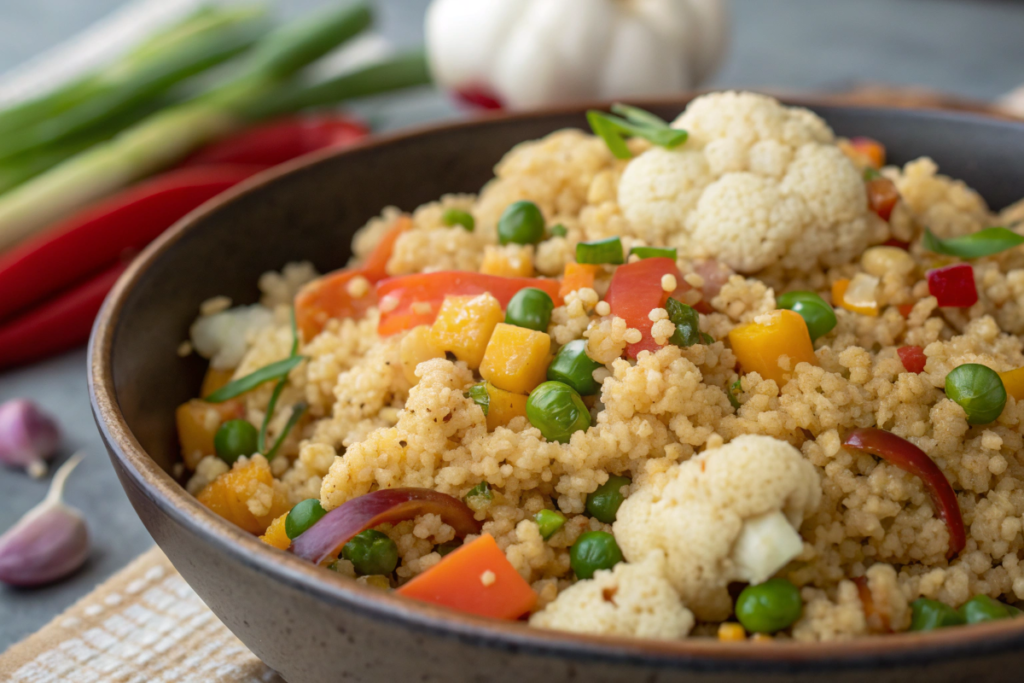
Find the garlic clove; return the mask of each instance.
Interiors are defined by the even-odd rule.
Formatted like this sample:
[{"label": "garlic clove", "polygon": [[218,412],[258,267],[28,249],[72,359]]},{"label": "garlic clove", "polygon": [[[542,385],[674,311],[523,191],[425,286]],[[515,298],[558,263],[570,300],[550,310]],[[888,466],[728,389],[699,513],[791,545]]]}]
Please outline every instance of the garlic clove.
[{"label": "garlic clove", "polygon": [[33,402],[23,399],[14,399],[0,405],[0,463],[25,468],[31,476],[38,478],[46,474],[47,467],[46,463],[53,458],[60,443],[60,430],[55,420],[41,410]]},{"label": "garlic clove", "polygon": [[0,582],[17,587],[41,586],[64,578],[81,567],[89,556],[89,538],[86,524],[80,512],[62,502],[63,489],[68,476],[81,460],[81,454],[75,454],[57,470],[46,498],[22,517],[16,524],[0,537]]}]

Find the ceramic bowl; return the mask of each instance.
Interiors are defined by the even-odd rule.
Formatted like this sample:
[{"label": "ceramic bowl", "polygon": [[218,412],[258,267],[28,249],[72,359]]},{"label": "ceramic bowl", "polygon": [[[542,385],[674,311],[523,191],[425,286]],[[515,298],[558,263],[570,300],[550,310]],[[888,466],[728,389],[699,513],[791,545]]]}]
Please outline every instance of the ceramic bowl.
[{"label": "ceramic bowl", "polygon": [[[197,394],[205,363],[196,357],[180,358],[176,351],[203,300],[225,294],[238,304],[256,300],[258,275],[293,260],[312,260],[322,273],[346,264],[351,234],[388,204],[409,210],[449,192],[476,192],[491,177],[493,166],[512,145],[567,127],[586,127],[582,109],[502,116],[377,138],[353,148],[312,157],[255,178],[193,213],[149,247],[121,278],[102,310],[91,341],[89,377],[94,414],[124,489],[148,530],[188,583],[248,648],[291,683],[332,683],[345,680],[463,683],[579,680],[587,683],[655,681],[724,682],[741,681],[888,681],[934,683],[983,679],[987,681],[1018,680],[1024,667],[1024,619],[921,634],[906,634],[827,644],[726,644],[707,639],[661,642],[580,636],[529,629],[525,624],[485,620],[394,597],[321,570],[266,545],[204,509],[170,474],[178,459],[173,408]],[[1001,208],[1024,194],[1024,125],[967,114],[820,106],[814,107],[840,135],[866,135],[884,142],[894,163],[929,154],[946,173],[978,189],[993,207]],[[681,101],[645,104],[669,120],[684,106]]]}]

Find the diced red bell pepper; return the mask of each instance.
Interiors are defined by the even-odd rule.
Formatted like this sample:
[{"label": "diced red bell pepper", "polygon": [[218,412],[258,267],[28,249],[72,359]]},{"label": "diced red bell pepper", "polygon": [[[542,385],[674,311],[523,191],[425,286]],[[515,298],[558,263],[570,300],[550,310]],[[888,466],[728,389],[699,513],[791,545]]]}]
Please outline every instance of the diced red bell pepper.
[{"label": "diced red bell pepper", "polygon": [[91,206],[0,256],[0,319],[6,318],[50,297],[83,280],[117,264],[125,255],[141,249],[184,216],[208,200],[265,168],[261,166],[228,165],[177,170],[143,182]]},{"label": "diced red bell pepper", "polygon": [[87,341],[95,318],[107,294],[128,264],[120,263],[72,289],[60,294],[23,315],[12,319],[0,326],[0,369],[31,362],[80,346]]},{"label": "diced red bell pepper", "polygon": [[559,294],[560,284],[558,280],[538,278],[507,277],[464,271],[441,271],[397,277],[382,281],[377,288],[381,315],[378,333],[382,336],[387,336],[424,324],[432,324],[446,296],[471,296],[487,292],[496,297],[504,309],[515,294],[521,290],[529,287],[541,289],[550,295],[556,306],[561,305],[562,299]]},{"label": "diced red bell pepper", "polygon": [[939,307],[953,307],[966,308],[975,304],[979,300],[972,266],[968,264],[956,264],[927,272],[928,285],[930,294],[936,297]]},{"label": "diced red bell pepper", "polygon": [[843,442],[844,447],[866,452],[879,457],[893,465],[921,479],[929,493],[935,514],[946,523],[949,535],[947,558],[951,559],[964,549],[966,542],[966,533],[960,508],[955,492],[943,473],[930,457],[914,444],[892,433],[875,428],[854,429]]},{"label": "diced red bell pepper", "polygon": [[901,360],[903,365],[908,372],[919,374],[924,371],[927,358],[922,347],[918,346],[906,346],[896,349]]},{"label": "diced red bell pepper", "polygon": [[203,166],[217,164],[250,164],[273,166],[321,149],[344,147],[364,138],[371,132],[365,124],[354,118],[338,114],[323,114],[312,116],[288,117],[250,128],[201,149],[183,162],[183,166]]},{"label": "diced red bell pepper", "polygon": [[884,220],[888,221],[900,197],[899,193],[894,183],[888,178],[881,177],[870,180],[866,183],[866,187],[870,209]]},{"label": "diced red bell pepper", "polygon": [[[627,355],[631,358],[636,358],[640,351],[656,351],[662,347],[652,338],[651,330],[653,323],[648,316],[654,308],[663,308],[670,296],[677,299],[693,288],[682,279],[674,260],[666,256],[646,259],[617,267],[604,300],[609,304],[612,314],[623,319],[629,327],[640,330],[643,336],[640,342],[627,345]],[[676,278],[677,288],[673,293],[665,292],[662,286],[662,279],[666,274]]]},{"label": "diced red bell pepper", "polygon": [[409,216],[401,216],[377,244],[360,267],[343,269],[329,273],[303,287],[295,299],[296,324],[304,339],[309,340],[321,332],[329,319],[360,318],[378,302],[376,288],[372,287],[360,296],[354,296],[349,286],[356,277],[363,277],[372,285],[386,277],[386,266],[391,256],[395,244],[400,235],[413,226]]}]

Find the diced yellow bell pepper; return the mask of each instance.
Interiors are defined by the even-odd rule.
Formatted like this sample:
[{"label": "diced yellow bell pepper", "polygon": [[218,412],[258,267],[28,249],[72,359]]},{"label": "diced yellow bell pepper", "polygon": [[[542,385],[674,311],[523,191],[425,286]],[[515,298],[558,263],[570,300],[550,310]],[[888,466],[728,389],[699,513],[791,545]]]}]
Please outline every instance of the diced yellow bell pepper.
[{"label": "diced yellow bell pepper", "polygon": [[287,550],[291,546],[291,541],[286,532],[286,523],[288,512],[277,517],[270,525],[267,529],[264,535],[260,537],[260,540],[273,547],[283,550]]},{"label": "diced yellow bell pepper", "polygon": [[[274,520],[289,511],[288,499],[283,485],[276,483],[268,463],[260,457],[244,463],[237,461],[231,470],[221,475],[198,493],[197,499],[216,514],[255,535],[263,535]],[[266,511],[257,516],[254,509]],[[250,505],[258,500],[259,505]],[[268,491],[271,495],[267,501]]]},{"label": "diced yellow bell pepper", "polygon": [[532,277],[534,273],[532,247],[511,244],[502,247],[492,246],[485,247],[483,261],[480,269],[480,273],[508,277]]},{"label": "diced yellow bell pepper", "polygon": [[1024,400],[1024,366],[1007,372],[998,373],[1008,394],[1012,396],[1018,401]]},{"label": "diced yellow bell pepper", "polygon": [[832,288],[832,295],[833,305],[841,307],[852,312],[873,317],[879,316],[879,310],[877,302],[872,305],[865,304],[863,305],[851,304],[845,300],[845,294],[850,284],[850,280],[844,278],[833,283]]},{"label": "diced yellow bell pepper", "polygon": [[209,366],[204,377],[199,396],[204,398],[228,384],[231,380],[234,374],[234,369],[222,370]]},{"label": "diced yellow bell pepper", "polygon": [[489,397],[489,405],[487,415],[487,422],[488,430],[492,431],[500,426],[507,426],[512,419],[518,416],[526,417],[526,409],[527,395],[512,393],[499,388],[488,382],[485,386]]},{"label": "diced yellow bell pepper", "polygon": [[495,328],[480,367],[480,373],[483,378],[500,389],[516,394],[527,394],[540,384],[545,381],[551,345],[549,334],[503,323],[499,323]]},{"label": "diced yellow bell pepper", "polygon": [[445,357],[445,351],[434,342],[430,326],[421,325],[410,330],[400,343],[399,354],[403,372],[406,378],[412,385],[416,385],[419,381],[414,372],[419,364],[428,360]]},{"label": "diced yellow bell pepper", "polygon": [[446,297],[431,329],[431,337],[435,346],[445,351],[450,351],[460,360],[464,361],[472,369],[477,369],[480,365],[495,326],[504,319],[500,302],[488,292],[477,296],[452,296]]},{"label": "diced yellow bell pepper", "polygon": [[190,471],[194,471],[199,462],[206,456],[215,454],[214,439],[217,431],[223,422],[233,419],[241,418],[244,414],[244,407],[240,400],[232,400],[217,404],[212,404],[196,398],[177,407],[175,414],[178,435],[182,457],[186,466]]},{"label": "diced yellow bell pepper", "polygon": [[[812,343],[806,323],[798,313],[790,310],[775,310],[754,322],[733,329],[728,335],[731,346],[744,372],[757,372],[762,378],[773,380],[781,387],[791,378],[796,365],[801,362],[817,365]],[[779,359],[784,355],[788,357],[790,370],[785,370],[779,366]]]}]

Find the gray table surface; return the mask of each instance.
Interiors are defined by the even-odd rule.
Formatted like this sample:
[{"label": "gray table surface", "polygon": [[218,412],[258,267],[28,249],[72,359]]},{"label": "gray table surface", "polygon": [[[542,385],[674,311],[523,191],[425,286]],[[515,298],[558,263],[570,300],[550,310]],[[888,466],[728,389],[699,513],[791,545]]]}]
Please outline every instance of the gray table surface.
[{"label": "gray table surface", "polygon": [[[1024,2],[967,0],[734,0],[735,31],[730,58],[711,85],[719,87],[746,87],[841,90],[866,81],[926,86],[973,98],[993,98],[1024,82]],[[84,569],[69,580],[49,588],[27,591],[0,588],[0,651],[31,633],[153,544],[133,512],[112,471],[92,419],[87,398],[84,349],[39,364],[0,375],[0,401],[15,397],[30,397],[58,416],[66,431],[66,452],[82,449],[89,455],[68,486],[68,501],[85,512],[93,535],[93,555]],[[62,41],[121,4],[121,0],[0,0],[0,71],[11,67],[33,54]],[[390,97],[359,107],[383,129],[459,115],[443,95],[428,93],[410,97]],[[381,31],[396,44],[420,43],[422,16],[428,0],[379,0]],[[46,482],[31,480],[18,472],[0,469],[0,530],[8,527],[45,494]],[[280,0],[281,14],[295,14],[327,0]]]}]

